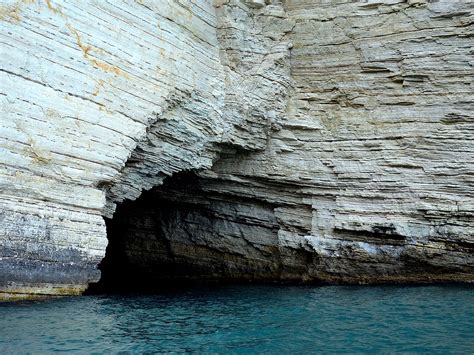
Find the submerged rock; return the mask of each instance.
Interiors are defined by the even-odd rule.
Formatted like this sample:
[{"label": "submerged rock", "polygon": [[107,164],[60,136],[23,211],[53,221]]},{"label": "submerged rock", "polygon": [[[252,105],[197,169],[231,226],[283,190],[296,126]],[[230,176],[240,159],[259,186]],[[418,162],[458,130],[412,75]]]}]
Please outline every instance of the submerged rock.
[{"label": "submerged rock", "polygon": [[104,217],[111,218],[111,225],[122,225],[119,238],[125,272],[145,273],[157,281],[172,277],[216,279],[343,282],[347,283],[474,281],[474,169],[471,30],[473,4],[462,2],[393,1],[389,2],[323,3],[306,0],[270,1],[143,1],[125,3],[41,1],[8,2],[0,11],[2,45],[0,98],[2,102],[0,194],[0,292],[34,294],[78,294],[100,278],[99,264],[104,257],[108,241]]}]

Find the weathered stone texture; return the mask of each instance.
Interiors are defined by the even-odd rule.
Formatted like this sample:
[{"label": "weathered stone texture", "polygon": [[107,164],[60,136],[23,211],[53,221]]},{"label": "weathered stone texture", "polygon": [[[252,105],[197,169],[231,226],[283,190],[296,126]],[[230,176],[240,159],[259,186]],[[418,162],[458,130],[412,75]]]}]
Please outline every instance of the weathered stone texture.
[{"label": "weathered stone texture", "polygon": [[[216,20],[214,7],[208,1],[114,2],[17,1],[1,4],[2,58],[1,62],[2,138],[2,222],[1,238],[3,246],[1,260],[2,288],[18,288],[40,281],[33,277],[19,280],[7,276],[18,271],[15,263],[31,264],[39,260],[52,267],[44,270],[45,283],[63,284],[62,275],[69,279],[70,271],[59,271],[62,253],[72,249],[78,256],[75,262],[79,270],[86,269],[72,283],[85,287],[88,281],[96,281],[100,275],[94,266],[103,258],[107,241],[102,214],[104,210],[112,211],[114,202],[138,196],[141,189],[158,184],[161,172],[166,175],[185,168],[210,167],[212,155],[204,148],[207,140],[218,139],[223,130],[218,97],[222,95],[223,75],[215,26]],[[162,121],[170,122],[159,127],[169,138],[155,147],[148,136],[156,133],[155,124]],[[25,245],[44,245],[40,236],[48,234],[44,249],[32,255],[23,251]],[[194,149],[187,154],[176,139],[188,138],[187,146]],[[153,169],[151,178],[142,173],[145,164]],[[135,157],[145,154],[148,163],[136,163]],[[142,146],[153,146],[154,151],[142,153]],[[106,194],[110,198],[106,210]],[[138,165],[134,171],[129,172],[134,164]]]},{"label": "weathered stone texture", "polygon": [[96,267],[104,255],[107,242],[103,216],[112,217],[116,204],[135,199],[176,172],[193,170],[199,172],[193,196],[183,188],[160,190],[165,200],[191,203],[201,228],[195,229],[196,222],[173,218],[187,234],[169,234],[184,265],[195,265],[211,255],[210,260],[220,260],[225,276],[266,279],[368,282],[383,281],[474,280],[474,148],[472,32],[473,3],[465,1],[410,1],[324,2],[308,0],[266,1],[209,0],[137,1],[9,1],[0,4],[0,96],[2,113],[0,137],[0,291],[46,293],[79,292],[101,275]]}]

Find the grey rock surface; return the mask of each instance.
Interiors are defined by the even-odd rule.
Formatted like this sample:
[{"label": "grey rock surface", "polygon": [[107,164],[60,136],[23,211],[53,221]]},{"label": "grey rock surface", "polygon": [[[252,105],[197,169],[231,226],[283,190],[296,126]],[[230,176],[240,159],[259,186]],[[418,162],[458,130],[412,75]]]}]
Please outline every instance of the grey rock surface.
[{"label": "grey rock surface", "polygon": [[[474,4],[466,1],[408,1],[324,2],[307,0],[265,1],[216,0],[130,1],[7,1],[0,4],[0,96],[2,113],[0,133],[0,293],[78,294],[101,276],[97,266],[105,255],[107,240],[104,217],[114,217],[115,208],[147,194],[174,207],[166,212],[150,203],[142,213],[122,216],[130,232],[124,242],[130,263],[149,270],[151,265],[178,265],[180,270],[196,270],[193,277],[292,281],[387,282],[474,281],[474,118],[472,40]],[[192,170],[197,177],[172,181],[174,175]]]}]

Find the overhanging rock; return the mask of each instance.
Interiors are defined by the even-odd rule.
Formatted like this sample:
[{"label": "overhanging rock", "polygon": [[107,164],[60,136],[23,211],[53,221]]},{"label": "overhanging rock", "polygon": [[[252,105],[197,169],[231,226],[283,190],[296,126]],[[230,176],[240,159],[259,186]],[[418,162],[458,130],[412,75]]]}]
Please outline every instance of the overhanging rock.
[{"label": "overhanging rock", "polygon": [[[101,276],[97,266],[104,256],[107,240],[103,216],[112,217],[117,204],[138,198],[144,191],[159,187],[165,178],[186,170],[198,172],[203,204],[208,193],[233,212],[232,220],[251,210],[262,225],[270,224],[278,273],[272,271],[271,278],[283,279],[297,269],[300,280],[340,282],[470,281],[474,280],[474,168],[471,40],[469,36],[473,5],[463,2],[380,2],[327,4],[306,0],[252,2],[231,0],[103,2],[89,1],[8,1],[0,7],[2,49],[0,97],[2,110],[0,164],[0,289],[3,293],[78,294]],[[225,228],[216,233],[226,238]],[[258,210],[263,204],[270,210]]]}]

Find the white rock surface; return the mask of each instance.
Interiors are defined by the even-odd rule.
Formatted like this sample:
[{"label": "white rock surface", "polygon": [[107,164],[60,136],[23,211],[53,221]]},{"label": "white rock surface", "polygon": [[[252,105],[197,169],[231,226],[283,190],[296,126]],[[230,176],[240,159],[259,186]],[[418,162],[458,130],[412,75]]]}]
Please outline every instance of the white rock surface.
[{"label": "white rock surface", "polygon": [[[376,281],[474,280],[474,148],[472,30],[473,2],[381,1],[364,2],[289,0],[249,6],[247,1],[173,0],[110,1],[2,0],[0,7],[0,97],[2,114],[0,124],[0,292],[78,293],[101,276],[96,267],[104,255],[107,241],[103,216],[111,217],[117,203],[134,199],[179,171],[199,170],[200,201],[184,195],[198,210],[210,198],[222,201],[223,220],[240,222],[234,230],[215,218],[209,223],[215,234],[202,234],[202,244],[250,259],[264,260],[273,271],[259,273],[261,278],[367,282]],[[262,266],[257,263],[234,273],[236,277]],[[261,245],[267,245],[265,257],[251,255]],[[200,245],[195,241],[183,241],[181,245]],[[234,234],[248,241],[245,248]],[[257,227],[248,231],[249,219]],[[179,190],[168,197],[175,200]]]}]

